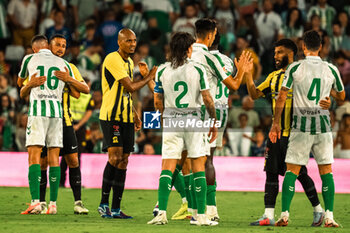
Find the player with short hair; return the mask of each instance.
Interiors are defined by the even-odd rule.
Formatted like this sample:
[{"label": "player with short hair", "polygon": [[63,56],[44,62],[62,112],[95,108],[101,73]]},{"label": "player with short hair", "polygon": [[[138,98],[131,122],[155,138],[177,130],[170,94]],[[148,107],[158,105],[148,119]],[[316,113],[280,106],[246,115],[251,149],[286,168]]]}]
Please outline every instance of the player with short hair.
[{"label": "player with short hair", "polygon": [[[62,138],[62,109],[61,105],[62,99],[62,94],[65,83],[55,76],[55,71],[64,71],[69,66],[67,62],[53,54],[49,49],[47,38],[41,35],[37,35],[32,40],[32,48],[34,53],[24,57],[19,74],[20,81],[17,83],[22,84],[27,77],[30,77],[28,83],[21,89],[20,96],[23,97],[29,95],[29,101],[28,120],[26,132],[26,147],[28,148],[29,162],[29,186],[32,198],[32,201],[28,209],[22,212],[22,214],[38,214],[41,212],[40,197],[40,181],[41,177],[40,166],[40,155],[42,148],[46,145],[48,149],[48,163],[50,167],[49,175],[50,185],[50,202],[47,214],[56,214],[57,210],[56,203],[60,178],[59,155],[59,150],[63,147]],[[38,73],[41,77],[35,77]]]},{"label": "player with short hair", "polygon": [[[196,21],[195,25],[196,29],[196,43],[193,44],[193,53],[191,59],[203,65],[205,68],[208,78],[211,96],[213,96],[216,109],[224,112],[223,109],[227,108],[227,103],[222,104],[219,85],[224,86],[231,90],[237,90],[242,82],[243,76],[246,71],[247,64],[252,62],[251,57],[251,53],[245,50],[240,57],[239,61],[234,60],[234,67],[232,72],[225,70],[224,65],[220,57],[216,56],[208,51],[208,47],[210,47],[214,41],[217,30],[216,22],[212,19],[204,18]],[[218,221],[219,217],[217,211],[215,198],[216,192],[215,169],[213,163],[214,144],[212,149],[211,145],[207,143],[206,148],[207,161],[206,164],[206,175],[208,187],[208,197],[209,203],[208,215],[210,215],[212,219]],[[219,121],[223,122],[224,114],[220,115]],[[196,211],[194,210],[194,216]]]},{"label": "player with short hair", "polygon": [[[189,33],[179,32],[173,35],[170,42],[170,61],[160,66],[156,76],[156,85],[154,89],[154,102],[156,110],[161,112],[163,117],[163,121],[171,119],[179,121],[189,119],[193,119],[201,122],[200,109],[203,100],[211,119],[216,119],[214,102],[209,91],[209,86],[204,67],[200,64],[190,60],[192,52],[192,45],[195,41]],[[167,223],[166,211],[168,199],[170,193],[173,174],[178,161],[181,157],[182,151],[187,148],[188,153],[187,157],[191,159],[192,168],[194,179],[194,186],[198,211],[197,225],[217,225],[217,222],[210,221],[205,214],[206,197],[205,156],[203,149],[205,139],[203,132],[191,128],[182,127],[167,133],[163,128],[162,139],[162,171],[160,176],[158,194],[159,210],[158,215],[147,224],[162,225]],[[211,137],[211,141],[215,140],[217,133],[217,129],[214,124],[208,132]]]},{"label": "player with short hair", "polygon": [[[129,155],[134,149],[134,131],[141,129],[141,121],[133,109],[132,93],[140,89],[147,84],[154,78],[157,68],[155,67],[149,72],[146,64],[142,63],[140,69],[143,79],[138,81],[133,81],[133,71],[134,65],[130,55],[135,52],[136,44],[136,36],[134,32],[128,28],[124,28],[118,32],[118,43],[119,47],[118,51],[108,54],[105,59],[102,66],[102,105],[100,111],[100,122],[103,134],[103,150],[108,152],[108,161],[104,170],[102,186],[102,197],[98,210],[101,216],[105,218],[115,218],[128,219],[133,217],[124,214],[120,209],[120,204],[124,190],[128,160]],[[109,192],[113,186],[113,198],[111,212],[109,208]]]},{"label": "player with short hair", "polygon": [[[63,147],[60,151],[60,155],[63,156],[69,167],[69,180],[75,201],[74,206],[74,214],[88,214],[88,209],[83,204],[81,200],[81,173],[78,156],[78,145],[76,135],[73,127],[70,110],[70,95],[76,98],[79,98],[81,92],[87,94],[89,93],[89,87],[85,82],[76,66],[69,62],[69,69],[65,72],[57,71],[56,77],[66,83],[64,90],[62,99],[63,119]],[[46,213],[46,203],[45,198],[47,183],[47,152],[46,147],[41,154],[41,170],[40,193],[40,200],[42,207],[42,214]],[[50,38],[49,47],[53,54],[59,57],[63,57],[66,50],[66,39],[63,35],[57,34]],[[75,79],[70,76],[69,71],[74,74]]]},{"label": "player with short hair", "polygon": [[[286,170],[285,158],[288,145],[288,140],[290,133],[292,117],[292,101],[293,91],[289,90],[285,106],[284,107],[282,115],[283,117],[281,123],[282,134],[280,139],[278,139],[276,143],[273,143],[268,139],[267,145],[265,153],[266,154],[264,167],[264,171],[266,172],[264,204],[265,204],[265,211],[262,217],[250,224],[254,226],[259,226],[274,225],[274,211],[276,200],[279,190],[279,175],[284,175]],[[252,74],[253,74],[252,70],[247,76],[247,86],[249,95],[254,99],[266,96],[270,99],[273,115],[275,112],[276,98],[281,88],[286,68],[294,61],[294,57],[297,53],[297,46],[291,39],[281,39],[275,43],[275,65],[277,70],[268,75],[264,82],[257,87],[255,86]],[[298,179],[302,185],[306,194],[310,201],[314,209],[314,216],[312,226],[321,226],[324,216],[323,210],[320,204],[313,180],[308,174],[306,166],[302,166]],[[328,100],[320,100],[320,106],[325,109],[328,109],[330,105],[329,97]]]},{"label": "player with short hair", "polygon": [[319,172],[322,180],[322,194],[325,204],[325,227],[340,227],[333,219],[334,193],[334,182],[332,173],[333,153],[333,142],[330,121],[329,111],[321,108],[319,104],[320,100],[329,97],[332,88],[336,90],[335,97],[342,100],[346,97],[343,85],[338,69],[333,65],[327,62],[322,61],[318,54],[322,47],[320,35],[316,31],[312,30],[304,33],[303,38],[303,50],[306,58],[291,64],[286,71],[282,86],[275,106],[275,116],[269,136],[272,143],[276,143],[277,139],[281,138],[281,130],[280,123],[284,105],[287,99],[289,90],[293,88],[293,119],[285,162],[286,162],[287,168],[282,188],[282,211],[280,219],[274,224],[277,226],[288,226],[290,205],[295,191],[295,182],[300,172],[301,166],[307,165],[309,158],[310,151],[312,152],[319,168]]}]

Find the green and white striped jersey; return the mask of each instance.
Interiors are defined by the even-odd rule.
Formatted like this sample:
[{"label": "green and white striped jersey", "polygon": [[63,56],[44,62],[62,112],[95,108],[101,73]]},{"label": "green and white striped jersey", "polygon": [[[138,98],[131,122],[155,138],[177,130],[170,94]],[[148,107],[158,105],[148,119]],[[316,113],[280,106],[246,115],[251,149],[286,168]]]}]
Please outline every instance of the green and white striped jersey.
[{"label": "green and white striped jersey", "polygon": [[231,73],[224,69],[224,64],[222,61],[220,62],[219,58],[210,53],[206,45],[198,43],[194,43],[193,46],[193,50],[192,54],[191,59],[197,62],[198,63],[203,65],[206,71],[208,79],[210,89],[210,93],[214,100],[215,101],[215,97],[217,93],[218,83],[219,82],[221,82],[228,77]]},{"label": "green and white striped jersey", "polygon": [[[220,107],[226,106],[227,108],[228,102],[229,90],[222,82],[218,81],[217,84],[217,91],[215,96],[215,100],[214,100],[217,106],[220,105]],[[236,68],[232,60],[227,56],[221,53],[217,50],[213,50],[209,52],[216,57],[224,68],[224,70],[226,73],[230,73],[230,74],[234,72],[234,69],[236,72]]]},{"label": "green and white striped jersey", "polygon": [[332,24],[333,20],[336,15],[336,11],[333,7],[326,4],[326,6],[325,8],[321,8],[319,5],[313,6],[309,9],[307,16],[308,21],[310,21],[310,20],[313,15],[317,15],[320,17],[321,21],[321,28],[327,31],[327,33],[332,34]]},{"label": "green and white striped jersey", "polygon": [[133,30],[137,36],[140,36],[142,31],[146,30],[147,28],[147,23],[140,12],[133,12],[128,14],[123,18],[122,25],[127,28],[129,28]]},{"label": "green and white striped jersey", "polygon": [[0,37],[1,39],[5,39],[10,38],[10,34],[9,29],[6,22],[7,12],[6,5],[4,1],[2,0],[0,0]]},{"label": "green and white striped jersey", "polygon": [[343,91],[344,87],[338,70],[335,66],[327,62],[321,60],[321,58],[317,56],[307,56],[306,59],[292,63],[286,71],[282,86],[293,90],[293,117],[292,130],[295,130],[312,134],[331,132],[330,118],[328,110],[323,110],[319,105],[319,101],[329,96],[332,88],[339,92]]},{"label": "green and white striped jersey", "polygon": [[74,76],[68,63],[64,60],[52,54],[51,50],[45,49],[41,49],[38,53],[32,54],[25,56],[22,62],[21,69],[19,75],[20,78],[25,79],[28,77],[30,81],[30,79],[33,74],[37,73],[36,77],[37,76],[46,76],[47,78],[46,82],[42,85],[38,87],[32,88],[30,93],[29,100],[30,100],[28,114],[30,116],[41,116],[55,118],[62,118],[62,104],[61,106],[63,92],[65,83],[57,78],[54,74],[54,72],[59,70],[64,71],[66,66],[74,79]]},{"label": "green and white striped jersey", "polygon": [[189,58],[185,64],[175,69],[171,67],[171,63],[167,62],[159,66],[156,76],[155,82],[156,82],[154,93],[164,93],[164,110],[163,117],[174,117],[192,114],[200,116],[200,110],[202,103],[201,91],[208,90],[209,86],[205,70],[203,66],[191,60]]}]

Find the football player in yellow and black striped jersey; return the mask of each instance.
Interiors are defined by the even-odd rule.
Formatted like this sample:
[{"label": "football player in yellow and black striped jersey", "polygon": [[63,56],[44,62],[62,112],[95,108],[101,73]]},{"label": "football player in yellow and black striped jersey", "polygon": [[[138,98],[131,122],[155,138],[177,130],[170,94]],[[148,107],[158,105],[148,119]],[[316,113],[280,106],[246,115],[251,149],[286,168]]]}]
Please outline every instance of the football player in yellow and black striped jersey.
[{"label": "football player in yellow and black striped jersey", "polygon": [[[118,32],[118,39],[119,51],[108,54],[105,59],[102,66],[102,105],[100,111],[100,122],[104,137],[103,140],[103,150],[108,152],[108,161],[103,174],[102,195],[101,201],[98,210],[101,217],[112,218],[132,218],[120,211],[120,204],[124,187],[128,157],[133,150],[134,142],[134,129],[137,130],[141,128],[141,122],[137,116],[133,114],[132,93],[140,89],[151,81],[155,76],[157,67],[153,67],[149,73],[147,67],[140,67],[141,72],[143,79],[139,81],[133,81],[133,62],[130,56],[135,51],[136,45],[136,35],[132,30],[125,28]],[[112,211],[109,210],[109,194],[113,183],[113,194]]]},{"label": "football player in yellow and black striped jersey", "polygon": [[[70,95],[76,98],[79,98],[80,92],[85,93],[89,93],[89,88],[82,77],[79,71],[74,64],[70,63],[68,72],[57,72],[55,74],[58,79],[64,80],[69,84],[65,86],[62,99],[63,119],[63,147],[60,151],[60,155],[64,157],[69,167],[69,178],[75,201],[74,209],[74,213],[79,214],[88,214],[89,211],[84,206],[81,200],[81,174],[78,157],[78,146],[76,137],[72,122],[72,118],[70,110]],[[43,206],[46,204],[45,198],[47,181],[47,161],[46,150],[43,149],[41,161],[41,171],[40,194],[40,201]],[[50,51],[57,56],[61,57],[65,54],[66,46],[66,40],[63,35],[55,34],[50,40]],[[71,74],[73,73],[76,80],[72,80]]]},{"label": "football player in yellow and black striped jersey", "polygon": [[[270,225],[274,225],[274,209],[279,187],[278,178],[278,174],[283,176],[286,170],[285,158],[288,144],[288,140],[292,121],[292,99],[293,91],[289,90],[286,103],[284,107],[281,119],[281,138],[277,140],[277,143],[273,143],[268,139],[265,155],[265,164],[264,169],[266,173],[265,190],[264,202],[265,204],[265,213],[261,218],[250,224],[257,226]],[[247,86],[249,95],[254,99],[255,99],[265,96],[270,100],[272,106],[273,114],[275,109],[276,101],[279,92],[283,81],[285,71],[289,65],[294,61],[294,56],[297,52],[297,46],[291,39],[281,39],[275,43],[275,65],[277,70],[269,74],[265,81],[257,87],[255,85],[252,76],[252,71],[247,77]],[[298,179],[301,183],[314,209],[314,218],[313,225],[317,226],[321,225],[323,218],[323,211],[319,201],[313,180],[308,176],[306,167],[303,165]],[[324,108],[329,108],[330,104],[330,100],[324,100],[319,104]]]}]

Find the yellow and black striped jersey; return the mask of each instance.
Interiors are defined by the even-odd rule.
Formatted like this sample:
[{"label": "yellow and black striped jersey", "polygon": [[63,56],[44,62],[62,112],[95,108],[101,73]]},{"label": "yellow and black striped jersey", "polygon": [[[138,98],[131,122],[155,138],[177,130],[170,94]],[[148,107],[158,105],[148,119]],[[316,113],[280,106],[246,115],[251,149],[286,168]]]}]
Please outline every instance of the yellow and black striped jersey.
[{"label": "yellow and black striped jersey", "polygon": [[102,68],[102,92],[103,96],[99,119],[109,121],[113,120],[126,123],[133,123],[132,98],[131,93],[127,92],[123,85],[118,81],[124,78],[128,77],[133,81],[133,71],[134,65],[132,60],[130,57],[125,61],[118,52],[114,52],[107,55],[103,63]]},{"label": "yellow and black striped jersey", "polygon": [[[280,69],[269,74],[265,81],[258,86],[257,89],[263,92],[265,96],[269,96],[271,101],[273,116],[275,115],[275,109],[277,97],[282,85],[285,73],[284,69]],[[282,134],[280,135],[286,137],[289,136],[292,120],[292,96],[293,92],[291,88],[288,92],[287,98],[281,117],[281,119],[280,123]]]},{"label": "yellow and black striped jersey", "polygon": [[[63,126],[72,126],[72,116],[70,106],[70,101],[69,88],[67,84],[66,84],[64,89],[62,101],[63,113]],[[71,70],[71,71],[74,75],[77,81],[82,82],[84,81],[78,69],[74,64],[70,63],[69,63]]]}]

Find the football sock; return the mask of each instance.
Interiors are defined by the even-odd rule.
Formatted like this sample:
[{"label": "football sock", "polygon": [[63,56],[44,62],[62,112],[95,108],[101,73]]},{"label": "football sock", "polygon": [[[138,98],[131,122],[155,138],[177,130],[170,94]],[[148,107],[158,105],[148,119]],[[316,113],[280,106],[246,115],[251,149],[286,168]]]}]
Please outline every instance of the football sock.
[{"label": "football sock", "polygon": [[326,212],[328,209],[328,211],[333,212],[334,200],[334,196],[335,190],[334,181],[332,173],[326,173],[328,174],[321,175],[322,183],[322,195],[324,200],[325,208]]},{"label": "football sock", "polygon": [[265,208],[265,212],[264,213],[266,217],[270,219],[274,219],[274,208]]},{"label": "football sock", "polygon": [[300,174],[297,179],[299,180],[303,187],[304,191],[312,205],[314,207],[320,204],[320,202],[318,198],[317,192],[315,188],[315,185],[313,181],[309,175],[302,173],[304,174]]},{"label": "football sock", "polygon": [[28,178],[30,191],[32,200],[39,200],[40,198],[40,184],[41,174],[40,165],[38,164],[34,164],[29,167]]},{"label": "football sock", "polygon": [[66,173],[68,166],[65,159],[62,159],[60,163],[61,173],[60,185],[63,186],[65,186],[66,177]]},{"label": "football sock", "polygon": [[205,214],[206,204],[206,197],[207,187],[205,173],[204,171],[200,171],[202,172],[197,172],[193,174],[195,187],[195,193],[197,202],[197,206],[198,214]]},{"label": "football sock", "polygon": [[121,204],[122,196],[124,191],[126,176],[126,169],[121,169],[117,168],[115,174],[115,176],[113,186],[113,194],[112,205],[112,209],[120,209],[120,202]]},{"label": "football sock", "polygon": [[60,171],[60,167],[58,166],[56,167],[50,167],[49,171],[49,175],[50,191],[50,201],[54,202],[57,200],[58,192],[60,181],[60,175],[61,175]]},{"label": "football sock", "polygon": [[269,172],[266,171],[265,191],[264,199],[265,209],[268,208],[275,208],[276,199],[279,191],[279,187],[278,174],[273,173]]},{"label": "football sock", "polygon": [[207,185],[207,202],[206,204],[210,206],[216,206],[216,180],[214,185]]},{"label": "football sock", "polygon": [[171,190],[172,172],[169,170],[162,170],[159,180],[158,196],[159,210],[161,210],[166,211],[167,207],[168,200]]},{"label": "football sock", "polygon": [[74,168],[69,168],[69,180],[71,188],[72,189],[75,201],[77,201],[81,200],[81,173],[79,165],[78,167]]},{"label": "football sock", "polygon": [[184,178],[185,189],[186,197],[188,204],[188,208],[190,208],[191,210],[192,206],[192,199],[190,191],[190,177],[191,173],[183,176]]},{"label": "football sock", "polygon": [[190,184],[189,188],[191,189],[189,190],[191,195],[192,203],[192,208],[193,210],[197,210],[197,199],[195,193],[195,187],[193,173],[190,173],[190,179],[189,177]]},{"label": "football sock", "polygon": [[321,205],[319,204],[313,207],[315,213],[316,212],[322,212],[323,210]]},{"label": "football sock", "polygon": [[47,181],[47,170],[41,170],[41,174],[40,187],[40,202],[45,202],[46,198]]},{"label": "football sock", "polygon": [[108,162],[107,163],[105,169],[104,168],[102,187],[102,195],[100,204],[108,204],[109,202],[109,196],[110,192],[113,182],[115,174],[116,168],[113,166]]},{"label": "football sock", "polygon": [[181,172],[182,168],[182,166],[177,164],[176,167],[176,168],[173,174],[172,181],[172,186],[174,186],[176,190],[180,195],[182,199],[187,197],[186,196],[185,187],[184,178]]},{"label": "football sock", "polygon": [[294,195],[295,189],[295,182],[298,176],[288,170],[285,175],[285,176],[282,187],[282,212],[289,211],[292,199]]}]

